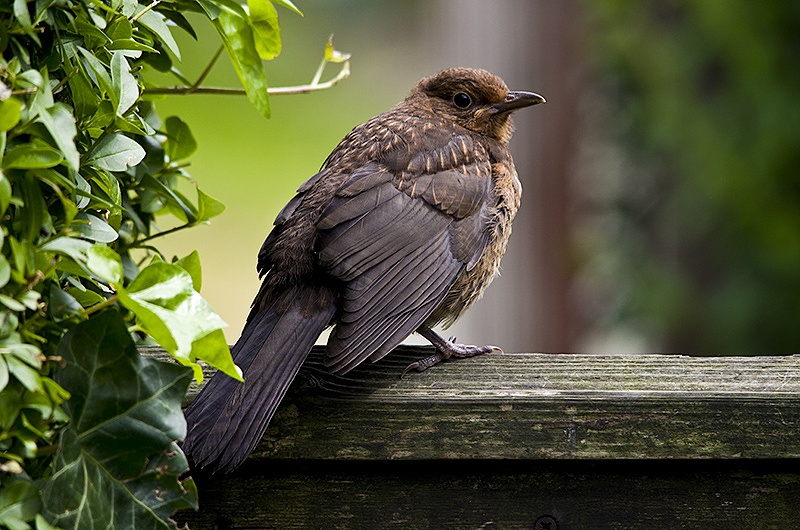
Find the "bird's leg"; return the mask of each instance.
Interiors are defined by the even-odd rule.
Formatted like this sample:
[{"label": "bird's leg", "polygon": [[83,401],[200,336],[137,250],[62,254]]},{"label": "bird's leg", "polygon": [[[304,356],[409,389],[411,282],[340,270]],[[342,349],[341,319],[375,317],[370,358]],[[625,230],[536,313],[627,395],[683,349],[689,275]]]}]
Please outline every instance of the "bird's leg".
[{"label": "bird's leg", "polygon": [[430,342],[437,350],[435,354],[410,364],[404,371],[402,377],[412,370],[421,372],[437,364],[442,361],[452,358],[465,358],[492,352],[497,352],[502,353],[502,349],[493,345],[479,346],[460,344],[455,343],[455,337],[451,337],[450,340],[446,340],[438,334],[428,327],[422,326],[417,331]]}]

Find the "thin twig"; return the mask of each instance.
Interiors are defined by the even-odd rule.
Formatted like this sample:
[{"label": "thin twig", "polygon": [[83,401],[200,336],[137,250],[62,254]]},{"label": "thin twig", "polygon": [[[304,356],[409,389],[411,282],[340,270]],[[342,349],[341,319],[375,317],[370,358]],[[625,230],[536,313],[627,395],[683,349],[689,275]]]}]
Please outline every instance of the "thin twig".
[{"label": "thin twig", "polygon": [[118,301],[118,296],[119,295],[115,294],[98,303],[86,308],[86,315],[88,316],[93,314],[103,309],[112,305]]},{"label": "thin twig", "polygon": [[[227,87],[199,86],[199,81],[190,86],[182,86],[164,87],[146,88],[144,93],[152,95],[176,95],[199,94],[234,95],[246,95],[245,88],[235,87]],[[331,88],[350,75],[349,62],[342,62],[342,67],[338,74],[330,80],[325,82],[283,87],[271,87],[267,89],[268,95],[283,95],[308,93]]]},{"label": "thin twig", "polygon": [[138,13],[130,19],[130,22],[133,23],[137,22],[141,16],[145,14],[148,11],[156,7],[161,1],[162,0],[153,0],[153,2],[147,6],[140,12]]},{"label": "thin twig", "polygon": [[208,75],[218,59],[224,49],[224,45],[220,45],[208,64],[197,79],[189,88],[192,91],[188,93],[193,92],[197,90]]},{"label": "thin twig", "polygon": [[33,93],[37,91],[39,89],[36,87],[30,87],[30,88],[14,90],[10,91],[9,94],[11,96],[24,95]]},{"label": "thin twig", "polygon": [[144,243],[160,237],[163,237],[172,234],[181,230],[189,228],[196,225],[198,223],[186,223],[163,231],[152,234],[136,241],[129,246],[129,248],[146,248],[146,246],[142,245]]},{"label": "thin twig", "polygon": [[303,85],[284,87],[276,87],[268,89],[268,95],[281,95],[307,93],[320,90],[331,88],[350,75],[349,61],[345,61],[342,65],[340,72],[333,78],[326,82]]}]

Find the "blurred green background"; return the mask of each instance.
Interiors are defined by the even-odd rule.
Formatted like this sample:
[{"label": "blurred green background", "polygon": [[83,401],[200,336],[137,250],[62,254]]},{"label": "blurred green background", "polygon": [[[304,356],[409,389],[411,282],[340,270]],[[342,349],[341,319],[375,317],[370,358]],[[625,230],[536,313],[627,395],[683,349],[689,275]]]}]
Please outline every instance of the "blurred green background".
[{"label": "blurred green background", "polygon": [[[189,171],[204,190],[228,205],[228,211],[208,226],[166,238],[162,246],[168,255],[199,249],[204,267],[203,293],[229,324],[228,340],[235,341],[258,285],[255,269],[256,255],[276,213],[352,127],[391,106],[420,78],[446,66],[482,66],[502,76],[512,88],[539,91],[549,103],[519,114],[512,149],[526,193],[501,276],[454,331],[463,342],[496,343],[508,351],[681,352],[700,355],[789,353],[800,349],[800,73],[800,3],[788,1],[763,3],[660,0],[625,2],[432,0],[428,1],[296,0],[305,18],[279,8],[283,39],[283,54],[266,65],[270,86],[307,84],[318,64],[328,35],[333,34],[336,48],[353,54],[351,77],[329,91],[305,95],[272,97],[272,119],[262,119],[242,96],[172,96],[158,103],[161,118],[177,114],[189,123],[200,144]],[[181,70],[193,80],[220,43],[213,31],[198,19],[199,44],[175,30],[185,55]],[[224,56],[205,84],[236,86],[235,74]]]}]

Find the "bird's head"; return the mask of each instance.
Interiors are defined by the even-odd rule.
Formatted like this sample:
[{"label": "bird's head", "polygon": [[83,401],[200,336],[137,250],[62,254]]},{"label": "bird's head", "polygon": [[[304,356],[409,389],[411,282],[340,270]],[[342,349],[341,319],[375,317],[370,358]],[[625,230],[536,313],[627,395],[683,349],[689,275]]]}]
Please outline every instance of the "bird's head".
[{"label": "bird's head", "polygon": [[510,91],[502,79],[485,70],[466,68],[450,68],[421,80],[408,95],[406,101],[415,105],[425,106],[433,112],[466,128],[493,138],[504,144],[510,139],[513,129],[511,113],[517,109],[545,102],[543,97],[532,92]]}]

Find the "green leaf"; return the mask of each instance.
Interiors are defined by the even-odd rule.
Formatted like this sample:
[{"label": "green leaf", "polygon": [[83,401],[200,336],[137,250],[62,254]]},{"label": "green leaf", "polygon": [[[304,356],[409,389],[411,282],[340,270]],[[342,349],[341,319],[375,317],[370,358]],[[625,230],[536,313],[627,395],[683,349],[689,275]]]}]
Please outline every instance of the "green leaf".
[{"label": "green leaf", "polygon": [[249,23],[247,13],[237,4],[231,0],[216,0],[220,10],[220,15],[213,23],[221,37],[237,73],[250,101],[263,116],[269,118],[270,112],[266,78],[260,56],[257,52],[252,29]]},{"label": "green leaf", "polygon": [[12,197],[12,191],[11,186],[8,180],[5,176],[2,170],[0,168],[0,214],[5,213],[11,201]]},{"label": "green leaf", "polygon": [[87,213],[82,212],[76,215],[72,228],[76,230],[83,238],[102,243],[110,243],[117,240],[119,235],[103,218]]},{"label": "green leaf", "polygon": [[39,45],[41,45],[38,37],[34,31],[32,21],[28,9],[26,0],[14,0],[13,9],[15,17],[25,33]]},{"label": "green leaf", "polygon": [[114,95],[111,78],[108,73],[107,68],[97,57],[82,47],[78,46],[77,48],[82,57],[85,64],[89,66],[87,73],[97,87],[103,92],[110,96]]},{"label": "green leaf", "polygon": [[202,285],[202,273],[200,260],[198,251],[194,250],[193,252],[183,258],[174,261],[173,263],[182,268],[190,274],[192,280],[192,284],[195,291],[200,292]]},{"label": "green leaf", "polygon": [[[195,358],[203,360],[209,365],[218,369],[230,376],[239,381],[243,381],[241,369],[235,365],[230,353],[223,330],[216,330],[194,342],[192,346],[192,354]],[[203,375],[197,364],[192,366],[195,371],[195,378],[198,383],[202,381]]]},{"label": "green leaf", "polygon": [[[20,359],[14,356],[5,356],[10,375],[16,378],[28,391],[37,393],[42,391],[41,381],[41,377],[38,371],[27,364]],[[5,297],[5,295],[0,295],[0,297]]]},{"label": "green leaf", "polygon": [[281,51],[281,42],[279,22],[277,12],[272,3],[268,0],[248,0],[249,14],[250,23],[252,28],[256,49],[261,59],[268,60],[272,59],[279,55]]},{"label": "green leaf", "polygon": [[130,72],[130,67],[124,54],[119,51],[113,52],[111,63],[111,70],[112,86],[117,99],[116,110],[117,115],[122,116],[134,105],[139,96],[139,88],[136,79]]},{"label": "green leaf", "polygon": [[53,525],[50,525],[48,521],[40,514],[36,514],[35,521],[36,524],[35,529],[38,530],[61,530]]},{"label": "green leaf", "polygon": [[76,261],[83,261],[89,248],[92,244],[89,242],[78,238],[62,236],[51,240],[41,245],[39,249],[43,251],[52,252],[68,257]]},{"label": "green leaf", "polygon": [[48,292],[48,314],[57,322],[64,320],[78,314],[84,314],[83,308],[76,298],[53,283]]},{"label": "green leaf", "polygon": [[121,4],[122,8],[122,13],[125,17],[129,18],[133,17],[136,12],[138,5],[138,0],[114,0],[116,10]]},{"label": "green leaf", "polygon": [[133,35],[133,28],[129,19],[124,16],[117,16],[109,23],[105,30],[105,33],[112,41],[120,39],[131,39]]},{"label": "green leaf", "polygon": [[0,527],[14,530],[19,529],[30,530],[26,521],[31,521],[41,509],[41,501],[38,489],[33,482],[25,478],[11,475],[4,475],[0,481]]},{"label": "green leaf", "polygon": [[[116,39],[107,48],[111,50],[117,50],[123,53],[126,57],[136,58],[140,57],[142,51],[148,52],[154,54],[159,54],[158,50],[152,47],[142,43],[134,39]],[[150,61],[151,65],[153,61],[151,57]]]},{"label": "green leaf", "polygon": [[39,121],[43,123],[62,153],[70,168],[77,171],[79,166],[79,154],[74,142],[77,132],[75,121],[71,108],[59,102],[41,112],[38,117]]},{"label": "green leaf", "polygon": [[57,352],[67,365],[56,374],[57,382],[72,395],[65,405],[71,421],[61,435],[52,478],[45,483],[42,492],[45,514],[55,525],[66,528],[175,528],[169,518],[176,510],[197,507],[193,482],[180,482],[179,476],[189,470],[187,461],[175,442],[185,437],[186,425],[180,407],[190,380],[190,372],[181,366],[140,357],[119,313],[109,310],[72,328],[61,340]]},{"label": "green leaf", "polygon": [[9,280],[10,280],[11,270],[10,264],[5,256],[6,255],[0,255],[0,288],[1,288],[8,284]]},{"label": "green leaf", "polygon": [[335,49],[332,42],[333,36],[331,35],[328,39],[326,43],[324,54],[324,60],[328,62],[335,63],[341,63],[346,61],[350,59],[351,55],[350,54],[341,52]]},{"label": "green leaf", "polygon": [[42,295],[37,291],[33,290],[29,290],[24,292],[21,296],[17,295],[21,303],[27,308],[33,311],[39,310],[39,302]]},{"label": "green leaf", "polygon": [[[197,352],[193,350],[193,343],[222,328],[228,326],[213,310],[203,297],[194,290],[192,276],[180,266],[161,261],[157,261],[144,268],[127,288],[118,287],[119,298],[123,305],[135,314],[143,329],[166,350],[182,363],[191,366],[198,357]],[[202,354],[213,358],[201,358],[234,377],[239,377],[232,363],[212,364],[213,359],[231,357],[226,344],[223,349],[209,353],[208,349],[203,350]],[[220,344],[214,342],[213,347],[221,348]]]},{"label": "green leaf", "polygon": [[150,9],[139,17],[138,22],[157,36],[166,47],[181,61],[180,50],[169,29],[164,20],[163,15],[154,10]]},{"label": "green leaf", "polygon": [[88,248],[86,264],[88,270],[98,278],[108,283],[120,283],[123,279],[123,271],[122,262],[119,254],[109,247],[101,244],[95,244]]},{"label": "green leaf", "polygon": [[[6,363],[4,358],[0,355],[0,393],[5,389],[9,382],[9,374],[8,367]],[[2,511],[2,502],[0,502],[0,511]],[[0,515],[0,521],[2,521],[2,515]],[[4,424],[0,420],[0,425]],[[2,416],[1,412],[0,416]]]},{"label": "green leaf", "polygon": [[75,66],[73,70],[73,74],[69,76],[68,81],[77,119],[82,120],[93,115],[97,110],[100,98],[92,87],[89,78],[82,67]]},{"label": "green leaf", "polygon": [[294,12],[302,17],[304,16],[302,12],[289,0],[273,0],[273,3],[280,5]]},{"label": "green leaf", "polygon": [[123,171],[140,163],[146,154],[145,150],[134,140],[122,134],[117,133],[105,137],[95,145],[89,156],[84,163],[96,165],[96,166],[109,171]]},{"label": "green leaf", "polygon": [[15,127],[20,120],[22,105],[21,101],[17,98],[13,97],[9,97],[8,99],[0,100],[0,132],[8,131]]},{"label": "green leaf", "polygon": [[219,16],[220,12],[220,8],[214,3],[214,0],[196,0],[197,3],[201,8],[208,18],[208,19],[212,21],[216,20]]},{"label": "green leaf", "polygon": [[[173,213],[180,218],[181,216],[185,217],[187,223],[193,224],[197,222],[197,212],[193,205],[184,197],[176,191],[164,184],[161,180],[153,178],[151,175],[147,175],[140,181],[146,192],[156,196],[151,198],[152,203],[148,204],[143,197],[143,210],[151,212],[156,212],[163,208],[165,202],[174,208]],[[163,202],[161,199],[167,199]]]},{"label": "green leaf", "polygon": [[64,158],[60,152],[48,146],[41,144],[26,143],[17,145],[6,152],[2,164],[5,169],[38,169],[54,167],[62,162]]},{"label": "green leaf", "polygon": [[191,156],[197,150],[197,143],[188,126],[185,122],[178,117],[172,116],[167,118],[165,122],[167,139],[165,143],[165,150],[170,160],[177,161],[185,159]]},{"label": "green leaf", "polygon": [[218,200],[208,195],[199,188],[197,189],[198,197],[198,213],[196,222],[198,223],[207,221],[212,218],[221,214],[226,210],[225,204]]},{"label": "green leaf", "polygon": [[100,48],[110,42],[109,37],[96,25],[94,20],[82,12],[74,22],[76,30],[81,36],[84,45],[93,50]]}]

